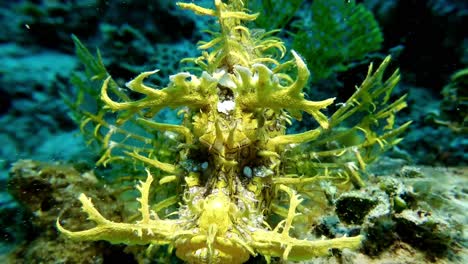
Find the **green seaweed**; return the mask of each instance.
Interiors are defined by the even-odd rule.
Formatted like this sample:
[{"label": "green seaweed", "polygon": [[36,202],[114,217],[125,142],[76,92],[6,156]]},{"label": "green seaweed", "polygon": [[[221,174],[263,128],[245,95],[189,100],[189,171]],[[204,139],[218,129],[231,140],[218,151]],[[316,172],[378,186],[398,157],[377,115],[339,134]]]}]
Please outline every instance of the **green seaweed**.
[{"label": "green seaweed", "polygon": [[355,63],[364,59],[368,53],[378,51],[381,47],[383,40],[383,35],[376,20],[371,12],[362,4],[358,4],[354,1],[332,0],[314,0],[304,18],[295,22],[294,26],[292,42],[292,48],[298,51],[306,60],[312,75],[312,81],[315,82],[329,77],[332,73],[345,71]]},{"label": "green seaweed", "polygon": [[256,26],[262,29],[269,30],[284,29],[297,13],[300,9],[301,6],[305,0],[246,0],[246,6],[251,10],[256,10],[261,13],[258,18],[254,21]]}]

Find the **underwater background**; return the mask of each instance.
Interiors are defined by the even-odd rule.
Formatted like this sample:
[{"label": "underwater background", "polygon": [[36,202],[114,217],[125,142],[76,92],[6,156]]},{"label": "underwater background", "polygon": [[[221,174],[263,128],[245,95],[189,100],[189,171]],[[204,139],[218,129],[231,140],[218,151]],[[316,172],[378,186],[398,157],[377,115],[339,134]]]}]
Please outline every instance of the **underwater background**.
[{"label": "underwater background", "polygon": [[[391,69],[400,68],[402,79],[394,91],[396,97],[407,93],[407,107],[398,113],[397,123],[413,122],[404,135],[404,140],[381,157],[369,170],[370,174],[377,172],[397,182],[393,202],[401,201],[417,215],[423,214],[431,219],[423,220],[401,215],[373,224],[382,225],[368,232],[373,239],[361,252],[371,257],[373,262],[356,257],[340,263],[467,263],[468,187],[468,131],[466,122],[468,113],[468,2],[464,0],[371,0],[360,1],[322,0],[287,1],[249,0],[248,8],[262,15],[251,27],[265,30],[282,29],[278,33],[289,49],[293,49],[304,57],[312,74],[307,96],[315,101],[334,96],[342,100],[348,98],[365,78],[369,62],[381,62],[388,54],[392,55]],[[181,59],[199,55],[196,43],[204,38],[202,31],[213,27],[213,22],[177,8],[174,1],[166,0],[143,1],[65,0],[37,0],[33,1],[0,1],[0,188],[0,251],[2,263],[115,263],[158,263],[163,260],[148,260],[123,246],[110,246],[102,242],[79,245],[82,258],[73,258],[73,248],[60,260],[54,257],[58,250],[53,241],[55,229],[55,220],[58,214],[56,197],[50,179],[71,170],[67,164],[79,172],[95,169],[97,177],[113,177],[107,168],[94,167],[100,155],[87,146],[66,100],[78,93],[70,78],[83,70],[75,52],[73,34],[94,54],[98,48],[107,71],[122,85],[142,71],[161,69],[154,84],[164,87],[169,76],[183,70]],[[317,225],[331,233],[331,215]],[[293,123],[289,131],[302,131],[309,121],[305,119],[301,124]],[[168,112],[161,117],[168,123],[177,122],[174,113]],[[340,200],[359,208],[367,205],[353,203],[355,197]],[[213,6],[212,1],[191,1],[202,6]],[[319,259],[309,263],[336,263],[329,259]],[[51,177],[34,173],[48,169]]]}]

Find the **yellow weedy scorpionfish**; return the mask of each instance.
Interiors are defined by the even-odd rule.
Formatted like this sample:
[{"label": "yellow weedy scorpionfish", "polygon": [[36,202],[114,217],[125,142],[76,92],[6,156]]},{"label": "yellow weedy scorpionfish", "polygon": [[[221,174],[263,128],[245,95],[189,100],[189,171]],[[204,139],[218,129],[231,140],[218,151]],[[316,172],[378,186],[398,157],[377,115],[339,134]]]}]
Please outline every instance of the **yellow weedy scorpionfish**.
[{"label": "yellow weedy scorpionfish", "polygon": [[[103,105],[98,114],[87,113],[82,125],[94,125],[95,136],[105,151],[98,163],[105,164],[121,159],[132,159],[146,169],[147,178],[137,186],[140,219],[132,223],[113,222],[102,216],[85,194],[78,196],[83,210],[97,226],[88,230],[72,231],[65,229],[57,219],[58,230],[70,239],[91,241],[100,240],[131,245],[169,245],[178,258],[189,263],[244,263],[252,256],[263,255],[268,262],[274,257],[292,261],[305,260],[329,254],[331,249],[358,249],[363,239],[363,235],[325,239],[314,238],[310,231],[310,208],[321,205],[315,203],[313,186],[317,187],[320,182],[331,182],[338,185],[364,186],[360,173],[377,154],[401,141],[397,137],[410,123],[394,128],[394,114],[407,105],[404,97],[388,104],[391,91],[400,78],[397,70],[385,81],[382,74],[391,59],[387,57],[375,72],[371,66],[363,83],[347,101],[338,105],[335,113],[328,117],[322,111],[334,102],[335,98],[318,101],[307,100],[303,92],[310,75],[307,65],[296,51],[290,51],[291,60],[279,63],[286,54],[284,43],[271,32],[253,34],[244,24],[257,18],[258,14],[248,13],[241,0],[214,0],[214,9],[205,8],[192,3],[177,3],[179,7],[193,11],[198,15],[214,17],[219,23],[219,32],[211,32],[211,40],[200,43],[201,56],[191,59],[202,72],[197,75],[184,71],[171,76],[166,87],[159,90],[144,83],[145,79],[158,71],[143,72],[125,85],[131,92],[141,94],[140,99],[133,100],[111,85],[116,83],[109,77],[103,82],[100,95]],[[316,123],[316,127],[301,133],[288,134],[286,128],[294,119],[300,120],[303,113],[309,114]],[[180,124],[168,124],[155,121],[155,116],[164,108],[178,109],[183,117]],[[152,185],[178,185],[174,193],[155,201],[151,198]],[[163,146],[161,139],[177,142],[173,160],[162,157],[157,146]],[[345,120],[364,112],[348,129],[337,129]],[[360,135],[353,143],[346,144],[342,139],[354,135]],[[128,128],[129,124],[142,128],[141,134]],[[110,114],[116,115],[114,124],[105,116]]]}]

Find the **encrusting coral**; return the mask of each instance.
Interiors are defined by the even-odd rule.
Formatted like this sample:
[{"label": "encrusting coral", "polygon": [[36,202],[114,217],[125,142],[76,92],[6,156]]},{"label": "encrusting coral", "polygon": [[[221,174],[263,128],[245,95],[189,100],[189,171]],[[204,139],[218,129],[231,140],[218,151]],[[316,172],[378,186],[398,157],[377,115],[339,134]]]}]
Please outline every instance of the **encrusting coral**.
[{"label": "encrusting coral", "polygon": [[[268,32],[260,36],[252,33],[243,23],[255,20],[257,16],[246,11],[241,0],[232,0],[228,3],[214,0],[215,9],[204,8],[192,3],[178,3],[179,7],[218,19],[220,32],[211,32],[213,40],[199,44],[202,53],[201,57],[184,60],[194,62],[203,72],[198,76],[185,72],[172,75],[166,88],[156,89],[143,82],[158,71],[144,72],[125,85],[133,94],[142,94],[136,100],[117,86],[111,77],[104,77],[102,62],[92,61],[77,40],[78,54],[86,63],[88,74],[95,72],[94,80],[104,79],[100,94],[101,108],[94,114],[75,105],[76,115],[82,119],[81,128],[85,133],[91,128],[93,140],[100,144],[103,153],[97,164],[132,164],[136,169],[146,170],[147,179],[136,186],[141,195],[138,200],[141,219],[134,223],[119,223],[108,220],[97,211],[88,197],[82,193],[79,197],[84,211],[97,226],[83,231],[68,231],[57,219],[57,227],[65,236],[78,240],[104,240],[131,245],[169,245],[179,258],[190,263],[242,263],[259,254],[270,260],[272,256],[287,260],[303,260],[329,254],[330,249],[356,248],[360,246],[363,236],[343,237],[310,241],[310,227],[307,223],[308,208],[313,206],[314,192],[310,187],[325,181],[346,187],[350,183],[357,187],[364,186],[360,171],[381,152],[399,142],[398,136],[410,123],[394,128],[394,114],[407,105],[403,97],[389,104],[390,92],[399,80],[398,71],[394,72],[387,80],[383,80],[383,73],[390,59],[386,58],[375,72],[370,65],[367,77],[349,100],[338,105],[338,110],[329,118],[321,111],[334,102],[334,98],[318,101],[307,100],[302,92],[308,81],[310,73],[300,55],[291,50],[294,59],[283,63],[279,61],[286,51],[283,42]],[[286,127],[294,119],[300,120],[303,112],[312,116],[317,123],[317,127],[301,133],[287,134]],[[182,118],[181,124],[159,123],[155,116],[164,108],[177,108]],[[270,227],[272,214],[283,218],[274,228]],[[155,195],[150,195],[153,182],[157,185]],[[291,74],[291,67],[297,68],[297,74]],[[346,120],[348,128],[342,129]]]},{"label": "encrusting coral", "polygon": [[[67,226],[73,228],[83,228],[83,220],[76,194],[82,192],[86,192],[88,196],[97,202],[97,206],[106,214],[110,214],[113,221],[122,221],[123,206],[115,201],[115,191],[108,186],[99,183],[98,178],[90,171],[81,172],[68,165],[56,163],[47,163],[29,160],[19,160],[12,166],[8,183],[8,191],[23,207],[26,212],[24,222],[18,222],[23,232],[28,232],[27,243],[22,243],[8,254],[0,254],[0,263],[82,263],[84,259],[89,262],[96,263],[103,263],[106,253],[114,250],[106,243],[97,241],[93,243],[72,241],[61,235],[58,236],[54,225],[58,214],[66,213],[62,217],[67,219]],[[90,221],[88,227],[94,226]]]}]

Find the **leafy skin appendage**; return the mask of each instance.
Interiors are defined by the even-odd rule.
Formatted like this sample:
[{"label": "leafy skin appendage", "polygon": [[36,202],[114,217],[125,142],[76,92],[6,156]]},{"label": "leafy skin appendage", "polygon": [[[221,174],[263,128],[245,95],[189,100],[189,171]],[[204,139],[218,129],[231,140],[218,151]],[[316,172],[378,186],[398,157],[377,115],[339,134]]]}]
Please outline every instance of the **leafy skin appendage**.
[{"label": "leafy skin appendage", "polygon": [[[191,3],[178,3],[180,7],[202,15],[215,17],[219,20],[220,31],[214,33],[211,41],[201,43],[199,47],[203,51],[201,57],[189,59],[203,71],[199,76],[186,72],[181,72],[169,77],[170,82],[165,88],[157,89],[145,84],[145,80],[158,71],[143,72],[125,85],[133,93],[142,95],[136,101],[120,89],[111,77],[103,77],[103,64],[91,60],[88,51],[75,39],[80,57],[87,63],[87,74],[95,80],[103,80],[100,95],[100,107],[95,114],[75,104],[76,116],[81,118],[81,128],[86,133],[91,130],[91,140],[100,144],[102,156],[97,164],[130,164],[137,168],[146,168],[147,179],[137,186],[140,219],[133,223],[119,223],[108,220],[100,214],[86,194],[79,195],[83,210],[97,226],[83,231],[68,231],[57,221],[57,228],[67,237],[78,240],[104,240],[131,245],[169,245],[179,258],[190,263],[242,263],[259,253],[269,261],[273,256],[286,260],[304,260],[329,254],[331,249],[359,248],[362,236],[315,240],[297,237],[298,225],[308,213],[309,199],[315,194],[307,188],[325,181],[342,186],[351,183],[357,187],[365,185],[360,172],[381,152],[399,142],[398,136],[409,124],[394,128],[394,114],[406,106],[404,97],[389,103],[390,92],[400,79],[397,71],[384,81],[383,74],[389,62],[389,57],[374,71],[371,64],[367,77],[349,100],[341,104],[337,111],[328,118],[321,110],[334,103],[334,98],[318,101],[306,100],[302,92],[308,81],[310,74],[305,63],[296,52],[291,51],[293,60],[279,63],[286,50],[281,40],[266,33],[262,36],[253,36],[244,23],[255,19],[258,15],[245,12],[241,0],[232,0],[228,4],[215,0],[215,9],[207,9]],[[301,133],[286,134],[286,126],[291,124],[293,118],[300,119],[303,113],[310,115],[317,122],[317,127]],[[182,120],[179,125],[157,122],[155,116],[164,108],[180,109]],[[268,222],[270,216],[276,214],[284,219],[271,228]],[[286,69],[295,66],[297,74],[293,76]],[[345,129],[342,124],[352,119],[351,125]]]}]

